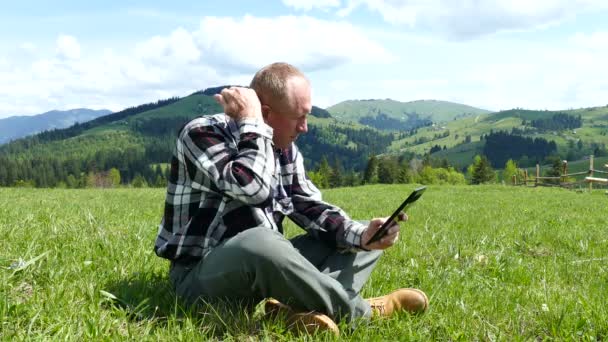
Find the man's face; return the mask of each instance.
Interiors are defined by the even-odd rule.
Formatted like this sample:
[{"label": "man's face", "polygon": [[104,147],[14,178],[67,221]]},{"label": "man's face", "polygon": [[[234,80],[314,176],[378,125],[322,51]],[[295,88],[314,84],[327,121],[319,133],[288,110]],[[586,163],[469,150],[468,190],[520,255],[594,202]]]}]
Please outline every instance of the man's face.
[{"label": "man's face", "polygon": [[290,147],[292,142],[296,140],[299,134],[307,132],[307,116],[310,112],[312,108],[311,101],[311,89],[307,80],[299,77],[293,77],[287,83],[289,97],[272,105],[264,105],[263,111],[266,113],[265,118],[266,123],[273,128],[274,132],[273,137],[273,141],[276,147],[283,149]]}]

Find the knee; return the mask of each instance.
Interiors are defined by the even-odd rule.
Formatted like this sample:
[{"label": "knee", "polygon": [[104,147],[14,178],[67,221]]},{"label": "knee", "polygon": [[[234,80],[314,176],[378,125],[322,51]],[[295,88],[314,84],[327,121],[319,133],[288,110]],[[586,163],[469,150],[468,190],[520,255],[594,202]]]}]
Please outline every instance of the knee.
[{"label": "knee", "polygon": [[251,262],[256,264],[265,263],[280,264],[294,249],[290,242],[281,234],[267,228],[252,228],[240,234],[239,240],[235,246],[239,249],[245,262]]}]

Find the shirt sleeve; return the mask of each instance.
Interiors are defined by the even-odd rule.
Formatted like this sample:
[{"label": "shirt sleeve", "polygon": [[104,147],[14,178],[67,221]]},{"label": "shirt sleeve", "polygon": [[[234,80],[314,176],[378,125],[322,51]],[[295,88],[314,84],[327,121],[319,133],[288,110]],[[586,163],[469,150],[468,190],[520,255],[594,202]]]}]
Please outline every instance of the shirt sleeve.
[{"label": "shirt sleeve", "polygon": [[358,222],[353,220],[340,208],[323,201],[321,193],[315,185],[306,177],[301,154],[298,151],[295,155],[294,168],[295,166],[292,188],[292,201],[294,205],[294,212],[288,216],[295,223],[307,230],[310,234],[333,245],[342,250],[363,250],[361,238],[364,230],[368,227]]},{"label": "shirt sleeve", "polygon": [[271,195],[271,180],[275,170],[275,164],[273,160],[272,129],[262,121],[248,119],[238,122],[239,139],[236,143],[227,132],[228,128],[222,127],[216,124],[187,127],[181,132],[177,144],[177,151],[183,158],[193,183],[198,183],[201,188],[210,191],[217,191],[249,205],[261,205],[269,200]]}]

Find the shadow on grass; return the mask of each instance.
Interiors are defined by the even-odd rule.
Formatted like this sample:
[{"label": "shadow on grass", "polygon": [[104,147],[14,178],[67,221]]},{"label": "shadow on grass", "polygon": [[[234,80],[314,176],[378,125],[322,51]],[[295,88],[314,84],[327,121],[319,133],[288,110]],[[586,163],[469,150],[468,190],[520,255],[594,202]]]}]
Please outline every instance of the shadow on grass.
[{"label": "shadow on grass", "polygon": [[126,278],[113,280],[106,284],[101,294],[108,298],[103,307],[108,310],[115,310],[118,316],[124,315],[129,321],[153,325],[153,329],[170,330],[178,329],[183,330],[190,330],[197,329],[195,333],[207,338],[216,339],[237,338],[237,339],[254,337],[278,340],[289,338],[289,334],[285,335],[286,329],[282,322],[264,318],[264,312],[262,303],[255,303],[250,301],[220,300],[209,301],[201,300],[195,304],[189,305],[177,297],[167,274],[140,272]]},{"label": "shadow on grass", "polygon": [[161,320],[171,315],[175,315],[180,308],[187,308],[186,304],[177,298],[169,280],[167,276],[156,273],[137,272],[129,277],[120,279],[115,279],[106,284],[102,293],[110,300],[106,304],[106,308],[118,308],[124,310],[130,319],[139,320]]}]

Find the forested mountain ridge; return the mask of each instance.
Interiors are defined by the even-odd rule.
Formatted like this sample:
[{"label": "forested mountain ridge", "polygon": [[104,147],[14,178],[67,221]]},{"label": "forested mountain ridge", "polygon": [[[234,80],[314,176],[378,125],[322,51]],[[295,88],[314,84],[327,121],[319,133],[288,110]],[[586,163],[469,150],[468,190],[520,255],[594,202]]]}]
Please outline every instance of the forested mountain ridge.
[{"label": "forested mountain ridge", "polygon": [[[102,175],[112,169],[118,170],[122,182],[130,182],[139,177],[149,183],[162,182],[166,171],[157,166],[169,162],[178,129],[189,120],[197,116],[221,113],[221,108],[210,95],[223,87],[218,87],[181,98],[173,98],[131,108],[63,129],[47,131],[0,146],[0,186],[12,185],[20,181],[43,187],[63,184],[71,187],[88,182],[96,175]],[[314,106],[309,121],[309,134],[303,135],[297,143],[306,154],[307,166],[313,168],[324,157],[343,164],[346,169],[359,169],[365,166],[368,156],[384,152],[392,139],[391,135],[381,133],[373,129],[354,124],[344,124],[334,119],[323,109]]]},{"label": "forested mountain ridge", "polygon": [[401,102],[389,99],[377,100],[350,100],[339,103],[328,108],[327,109],[333,117],[343,120],[356,122],[380,129],[385,130],[409,130],[439,122],[444,122],[475,115],[491,113],[489,111],[465,105],[445,101],[429,100],[422,100],[407,102]]},{"label": "forested mountain ridge", "polygon": [[55,110],[36,115],[28,116],[14,116],[0,119],[0,144],[46,130],[57,129],[68,127],[78,122],[82,123],[110,113],[112,111],[104,109],[96,110],[81,108],[78,109],[64,110],[65,111]]},{"label": "forested mountain ridge", "polygon": [[[390,152],[397,155],[407,151],[422,155],[429,152],[437,158],[446,158],[451,164],[460,167],[468,166],[475,155],[486,154],[495,167],[503,167],[502,162],[506,156],[516,161],[522,158],[523,166],[536,163],[544,153],[538,153],[536,147],[543,146],[552,154],[568,160],[577,160],[590,154],[603,155],[608,139],[608,106],[557,111],[514,109],[464,118],[417,129],[412,134],[400,139],[394,140],[389,148]],[[490,135],[490,149],[486,146]],[[555,143],[553,145],[546,144],[542,140]],[[499,131],[509,135],[498,135]],[[492,148],[501,147],[500,152]],[[531,139],[523,142],[520,138]],[[535,144],[535,139],[541,139]]]},{"label": "forested mountain ridge", "polygon": [[[442,160],[461,169],[472,163],[475,155],[486,155],[494,167],[500,168],[506,159],[515,159],[522,167],[558,154],[562,159],[576,160],[590,154],[600,156],[606,152],[605,144],[608,131],[608,107],[600,107],[561,111],[536,111],[517,109],[486,114],[466,115],[441,123],[430,123],[414,129],[383,131],[356,122],[340,120],[326,110],[314,106],[309,119],[309,132],[300,136],[297,143],[304,155],[308,170],[320,170],[330,165],[334,173],[338,171],[352,179],[361,178],[370,162],[370,157],[381,155],[382,161],[392,157],[395,163],[402,164],[412,158]],[[130,108],[66,128],[47,131],[0,146],[0,186],[27,185],[43,187],[63,186],[74,187],[94,185],[103,186],[110,179],[132,184],[140,183],[164,184],[167,170],[164,166],[169,161],[178,129],[187,121],[198,116],[219,113],[221,109],[211,96],[224,87],[215,87],[181,98],[172,98]],[[392,125],[391,121],[385,117],[385,123]],[[370,101],[351,101],[355,103],[365,103]]]}]

